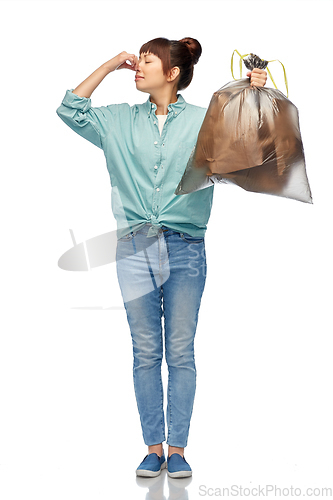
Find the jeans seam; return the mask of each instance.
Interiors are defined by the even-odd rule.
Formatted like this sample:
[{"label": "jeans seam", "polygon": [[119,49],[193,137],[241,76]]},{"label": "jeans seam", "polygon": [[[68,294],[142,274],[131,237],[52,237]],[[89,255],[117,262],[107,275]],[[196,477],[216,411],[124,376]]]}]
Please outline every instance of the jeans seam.
[{"label": "jeans seam", "polygon": [[169,369],[168,380],[168,400],[169,412],[169,416],[168,435],[168,440],[169,442],[170,438],[172,427],[172,419],[171,400],[171,390],[170,375],[170,371]]},{"label": "jeans seam", "polygon": [[[161,330],[160,343],[161,363],[161,367],[162,369],[163,355],[163,337],[162,316],[162,287],[160,287],[160,318]],[[161,373],[160,383],[161,389],[161,426],[163,438],[163,442],[165,439],[165,425],[163,426],[164,415],[163,402],[163,390],[162,375],[162,371]]]}]

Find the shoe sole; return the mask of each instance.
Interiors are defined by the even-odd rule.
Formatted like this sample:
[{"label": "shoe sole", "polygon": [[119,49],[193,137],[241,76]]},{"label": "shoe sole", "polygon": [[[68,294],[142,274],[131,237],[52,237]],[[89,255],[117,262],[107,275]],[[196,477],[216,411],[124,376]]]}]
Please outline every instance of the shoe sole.
[{"label": "shoe sole", "polygon": [[160,470],[156,471],[147,470],[141,469],[137,469],[136,471],[136,475],[142,477],[156,477],[161,474],[162,469],[166,468],[167,466],[167,461],[165,461],[161,466]]},{"label": "shoe sole", "polygon": [[192,471],[185,471],[169,472],[169,470],[167,470],[167,473],[169,477],[174,478],[179,478],[188,477],[192,476]]}]

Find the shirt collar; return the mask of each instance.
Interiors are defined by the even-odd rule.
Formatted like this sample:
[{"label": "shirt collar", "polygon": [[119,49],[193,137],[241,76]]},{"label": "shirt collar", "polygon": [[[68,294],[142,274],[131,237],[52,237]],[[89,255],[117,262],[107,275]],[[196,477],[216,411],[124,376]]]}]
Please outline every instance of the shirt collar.
[{"label": "shirt collar", "polygon": [[[186,102],[182,96],[181,94],[177,94],[177,101],[174,103],[170,103],[168,106],[168,111],[177,116],[178,115],[184,110],[186,106]],[[156,109],[156,104],[152,103],[150,100],[150,96],[144,104],[144,108],[148,115],[155,113]]]}]

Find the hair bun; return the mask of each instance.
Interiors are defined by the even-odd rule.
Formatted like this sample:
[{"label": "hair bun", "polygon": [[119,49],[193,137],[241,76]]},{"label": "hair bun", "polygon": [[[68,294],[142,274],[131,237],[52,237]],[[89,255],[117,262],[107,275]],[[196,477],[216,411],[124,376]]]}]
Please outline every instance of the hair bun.
[{"label": "hair bun", "polygon": [[178,41],[185,43],[187,46],[190,52],[192,57],[192,62],[194,66],[198,61],[200,57],[202,52],[202,48],[200,43],[196,39],[188,37],[187,37],[180,40]]}]

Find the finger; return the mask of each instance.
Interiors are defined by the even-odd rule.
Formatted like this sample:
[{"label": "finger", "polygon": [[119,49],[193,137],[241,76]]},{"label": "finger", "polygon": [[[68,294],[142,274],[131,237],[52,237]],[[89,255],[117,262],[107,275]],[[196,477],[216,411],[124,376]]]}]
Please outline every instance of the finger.
[{"label": "finger", "polygon": [[133,65],[127,63],[127,61],[125,61],[125,62],[121,64],[118,68],[119,69],[130,69],[135,71],[135,67],[134,69]]},{"label": "finger", "polygon": [[251,79],[251,83],[257,83],[264,82],[264,79],[260,78],[252,77]]},{"label": "finger", "polygon": [[134,57],[135,56],[130,56],[132,57],[127,57],[129,58],[125,61],[128,62],[130,66],[133,66],[135,64]]},{"label": "finger", "polygon": [[258,75],[252,74],[251,78],[252,82],[254,80],[262,81],[266,81],[267,79],[268,78],[263,75]]},{"label": "finger", "polygon": [[135,57],[137,57],[133,54],[130,54],[127,58],[125,62],[124,63],[126,68],[136,71],[136,62]]},{"label": "finger", "polygon": [[134,56],[135,66],[135,70],[138,70],[139,68],[139,60],[137,56]]},{"label": "finger", "polygon": [[264,80],[256,79],[252,80],[251,81],[251,85],[254,86],[260,87],[264,86],[265,82]]},{"label": "finger", "polygon": [[134,62],[133,64],[126,64],[126,67],[131,70],[136,71],[136,67]]},{"label": "finger", "polygon": [[259,74],[259,72],[252,72],[251,80],[251,84],[258,86],[264,86],[267,80],[267,75],[266,71],[262,70],[261,69]]}]

